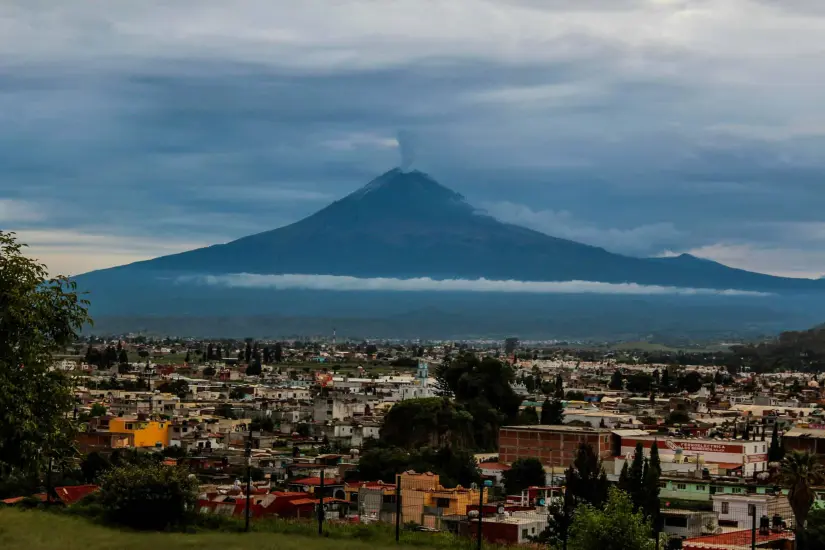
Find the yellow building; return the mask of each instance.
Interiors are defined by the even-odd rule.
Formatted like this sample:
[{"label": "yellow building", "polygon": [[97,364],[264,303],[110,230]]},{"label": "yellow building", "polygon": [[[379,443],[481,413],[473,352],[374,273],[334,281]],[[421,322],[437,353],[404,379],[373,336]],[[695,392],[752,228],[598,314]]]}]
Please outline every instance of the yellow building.
[{"label": "yellow building", "polygon": [[[439,476],[432,473],[417,473],[412,471],[399,474],[401,489],[402,523],[411,522],[425,526],[439,529],[441,516],[466,515],[468,506],[478,504],[480,495],[478,489],[468,489],[460,486],[450,489],[441,486]],[[483,503],[487,503],[488,491],[483,493]]]},{"label": "yellow building", "polygon": [[113,433],[121,433],[132,434],[134,437],[134,447],[140,448],[161,446],[166,448],[170,443],[170,422],[164,421],[141,420],[136,418],[116,417],[109,420],[109,431]]}]

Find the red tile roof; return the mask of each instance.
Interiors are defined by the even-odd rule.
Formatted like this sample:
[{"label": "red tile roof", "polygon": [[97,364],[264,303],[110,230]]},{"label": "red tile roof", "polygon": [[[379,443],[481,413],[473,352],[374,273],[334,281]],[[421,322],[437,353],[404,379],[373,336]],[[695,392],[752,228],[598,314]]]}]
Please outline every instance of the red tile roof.
[{"label": "red tile roof", "polygon": [[[740,530],[716,535],[712,535],[687,539],[683,541],[683,550],[712,550],[747,549],[751,548],[751,530]],[[760,544],[768,542],[786,540],[793,540],[794,536],[792,532],[771,533],[767,535],[761,535],[757,530],[756,537],[756,543]]]},{"label": "red tile roof", "polygon": [[[31,497],[23,496],[15,497],[10,498],[0,501],[1,502],[8,505],[13,505]],[[46,501],[46,495],[42,493],[37,493],[39,494],[32,495],[31,498],[37,499],[44,502]]]},{"label": "red tile roof", "polygon": [[480,463],[478,468],[482,469],[507,471],[512,468],[507,464],[491,462],[492,463]]},{"label": "red tile roof", "polygon": [[[288,482],[288,485],[298,485],[319,486],[321,485],[321,481],[320,477],[309,477]],[[327,478],[323,481],[325,485],[336,485],[340,484],[339,481],[333,478]]]},{"label": "red tile roof", "polygon": [[360,481],[356,482],[345,483],[345,487],[350,488],[359,488],[364,487],[368,488],[391,489],[397,488],[395,484],[386,483],[381,481]]},{"label": "red tile roof", "polygon": [[85,497],[99,489],[99,487],[95,485],[83,485],[77,486],[56,487],[55,492],[62,502],[67,505],[71,505],[79,501]]}]

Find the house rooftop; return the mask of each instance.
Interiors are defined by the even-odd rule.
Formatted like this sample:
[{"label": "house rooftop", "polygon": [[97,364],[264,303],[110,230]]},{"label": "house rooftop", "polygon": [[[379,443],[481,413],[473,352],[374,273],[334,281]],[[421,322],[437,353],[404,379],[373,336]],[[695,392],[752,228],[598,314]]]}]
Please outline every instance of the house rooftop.
[{"label": "house rooftop", "polygon": [[530,426],[503,426],[502,429],[522,431],[537,431],[559,432],[582,433],[593,433],[606,434],[611,433],[611,430],[604,428],[595,428],[587,426],[552,425],[532,425]]}]

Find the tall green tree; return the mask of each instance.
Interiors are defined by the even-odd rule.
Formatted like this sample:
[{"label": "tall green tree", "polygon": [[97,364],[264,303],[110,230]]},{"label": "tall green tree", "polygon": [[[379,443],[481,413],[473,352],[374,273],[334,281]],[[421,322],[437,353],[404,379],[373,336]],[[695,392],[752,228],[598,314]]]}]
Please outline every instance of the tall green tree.
[{"label": "tall green tree", "polygon": [[510,495],[519,495],[526,489],[532,486],[537,486],[541,487],[546,485],[546,475],[542,464],[537,458],[525,458],[517,459],[511,466],[511,468],[503,473],[503,480],[506,492]]},{"label": "tall green tree", "polygon": [[564,422],[564,405],[560,400],[556,399],[550,400],[551,399],[546,399],[543,404],[541,414],[540,423],[543,425],[562,425]]},{"label": "tall green tree", "polygon": [[564,399],[565,392],[564,391],[564,382],[562,377],[560,373],[556,375],[555,384],[555,388],[554,397],[559,400]]},{"label": "tall green tree", "polygon": [[774,422],[773,429],[768,454],[768,462],[780,462],[784,457],[784,449],[779,440],[778,429],[778,422]]},{"label": "tall green tree", "polygon": [[642,510],[645,516],[652,522],[655,527],[660,523],[660,498],[659,500],[661,468],[658,464],[658,452],[654,463],[653,454],[655,447],[651,451],[651,457],[646,461],[644,471],[641,490],[642,494]]},{"label": "tall green tree", "polygon": [[595,453],[591,445],[585,444],[580,444],[576,457],[571,465],[565,472],[565,490],[561,502],[552,503],[548,526],[540,538],[556,546],[563,546],[568,537],[571,524],[579,506],[586,504],[600,509],[607,500],[609,484],[600,459]]},{"label": "tall green tree", "polygon": [[630,494],[631,490],[629,475],[629,462],[625,460],[619,478],[617,486],[621,490]]},{"label": "tall green tree", "polygon": [[260,361],[254,360],[247,366],[246,372],[245,370],[246,375],[251,376],[258,376],[262,374],[262,367]]},{"label": "tall green tree", "polygon": [[791,506],[795,519],[795,531],[797,540],[803,540],[807,517],[815,500],[814,486],[822,483],[825,473],[822,466],[819,462],[817,456],[811,453],[793,450],[783,459],[781,469],[781,479],[788,492],[788,500]]},{"label": "tall green tree", "polygon": [[642,514],[634,511],[632,502],[628,495],[617,489],[611,487],[606,505],[603,510],[587,505],[576,511],[570,530],[570,537],[567,549],[572,550],[653,550],[656,542],[650,537],[651,527]]},{"label": "tall green tree", "polygon": [[46,267],[23,255],[23,245],[18,242],[14,234],[0,231],[0,476],[5,476],[14,471],[37,472],[52,458],[60,462],[71,455],[74,428],[70,413],[74,406],[71,382],[62,372],[51,370],[54,354],[61,352],[75,340],[82,327],[91,321],[87,312],[88,302],[79,295],[73,282],[64,277],[48,278]]},{"label": "tall green tree", "polygon": [[635,509],[642,508],[644,503],[644,494],[643,490],[644,474],[644,464],[645,466],[644,451],[640,441],[636,446],[633,460],[628,472],[628,482],[630,490],[629,492]]},{"label": "tall green tree", "polygon": [[526,406],[522,411],[519,416],[519,420],[518,421],[519,425],[539,425],[539,417],[535,407],[531,406]]},{"label": "tall green tree", "polygon": [[512,367],[493,358],[480,359],[473,354],[464,354],[451,361],[443,364],[436,370],[436,381],[441,395],[450,395],[472,416],[474,428],[474,437],[477,447],[481,449],[495,449],[498,443],[498,433],[500,426],[517,421],[522,400],[511,387],[516,377]]},{"label": "tall green tree", "polygon": [[622,390],[624,386],[623,377],[621,371],[617,369],[613,373],[610,380],[609,385],[610,390]]},{"label": "tall green tree", "polygon": [[461,449],[470,449],[475,447],[475,434],[474,419],[471,413],[462,406],[446,398],[434,398],[412,399],[402,401],[394,405],[386,415],[380,433],[381,440],[392,446],[410,450],[427,446],[436,447],[449,446]]},{"label": "tall green tree", "polygon": [[580,444],[574,461],[565,473],[566,483],[565,494],[574,500],[576,506],[583,503],[590,504],[598,508],[602,507],[607,498],[609,484],[601,460],[590,444]]}]

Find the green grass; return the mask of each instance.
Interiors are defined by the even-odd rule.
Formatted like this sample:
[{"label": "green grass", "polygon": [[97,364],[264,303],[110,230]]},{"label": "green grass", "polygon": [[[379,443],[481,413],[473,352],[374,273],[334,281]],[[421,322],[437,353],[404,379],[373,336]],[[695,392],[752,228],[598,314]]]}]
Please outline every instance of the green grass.
[{"label": "green grass", "polygon": [[[251,533],[241,533],[242,521],[213,517],[214,530],[206,531],[202,527],[195,533],[143,533],[104,526],[85,518],[66,513],[0,507],[0,548],[7,550],[109,550],[115,548],[126,550],[317,550],[377,550],[405,548],[410,550],[423,548],[468,550],[475,549],[475,542],[468,539],[457,539],[445,533],[436,534],[403,532],[401,545],[396,545],[392,525],[325,525],[325,537],[318,536],[316,523],[282,520],[254,521]],[[485,543],[485,550],[495,550],[503,548]]]}]

